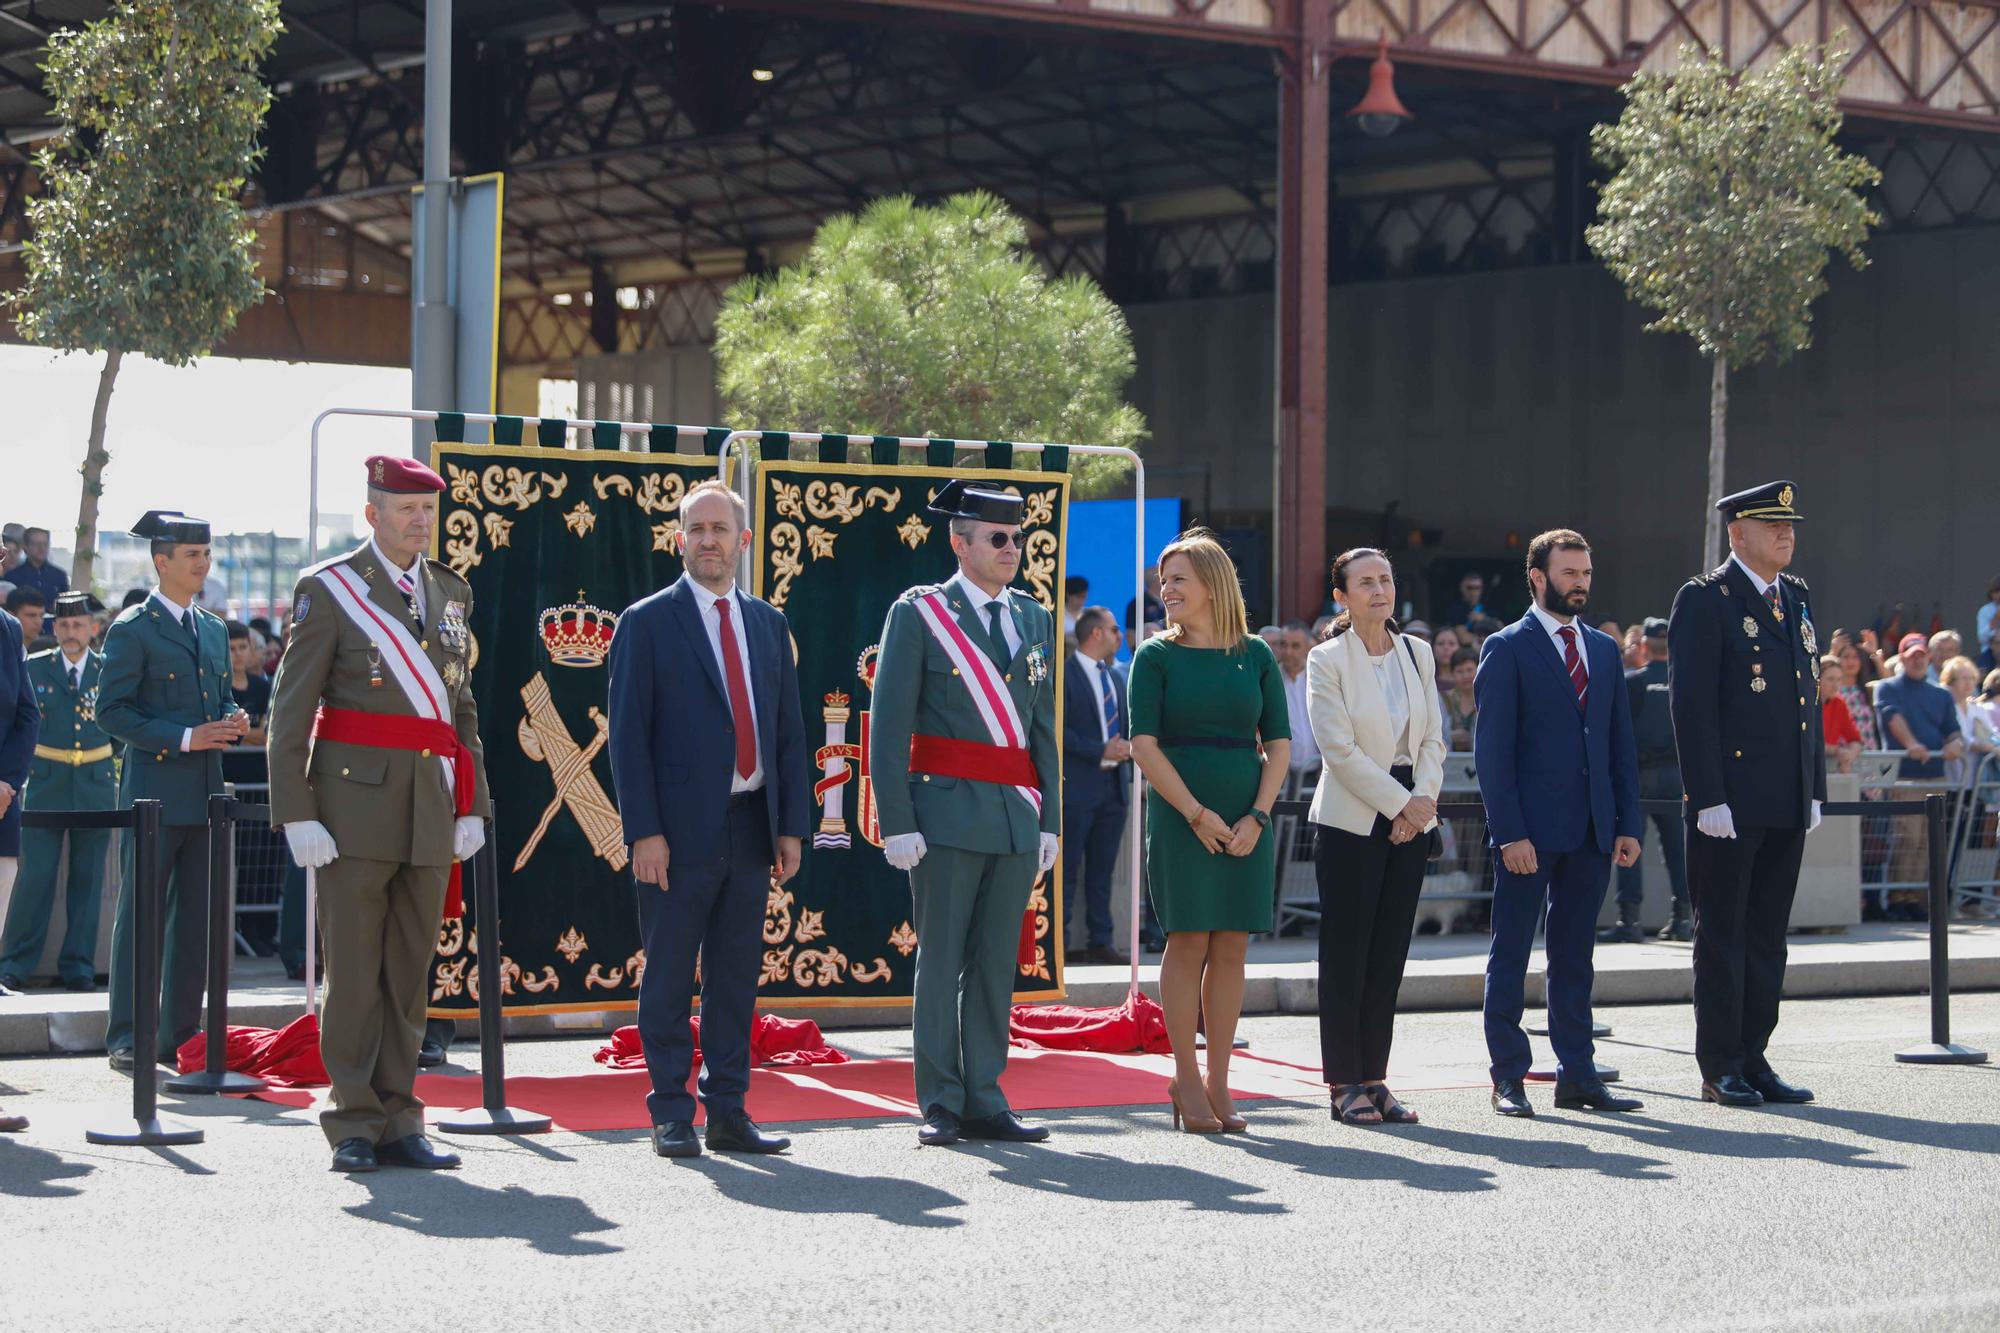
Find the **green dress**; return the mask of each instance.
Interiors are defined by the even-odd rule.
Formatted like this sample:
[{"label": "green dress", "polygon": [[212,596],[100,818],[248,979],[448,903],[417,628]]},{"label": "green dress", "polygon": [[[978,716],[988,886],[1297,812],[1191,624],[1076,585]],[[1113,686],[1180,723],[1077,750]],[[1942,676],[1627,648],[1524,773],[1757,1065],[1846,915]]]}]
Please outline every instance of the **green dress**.
[{"label": "green dress", "polygon": [[[1135,652],[1128,681],[1131,734],[1154,736],[1192,794],[1231,826],[1251,810],[1262,775],[1262,761],[1255,747],[1222,748],[1175,743],[1189,738],[1290,739],[1288,714],[1280,668],[1269,646],[1259,638],[1247,638],[1241,651],[1186,648],[1165,637],[1154,637]],[[1273,926],[1275,876],[1274,837],[1265,830],[1250,855],[1241,858],[1205,850],[1181,814],[1149,787],[1146,802],[1145,847],[1149,890],[1156,914],[1166,932],[1230,931],[1269,932]]]}]

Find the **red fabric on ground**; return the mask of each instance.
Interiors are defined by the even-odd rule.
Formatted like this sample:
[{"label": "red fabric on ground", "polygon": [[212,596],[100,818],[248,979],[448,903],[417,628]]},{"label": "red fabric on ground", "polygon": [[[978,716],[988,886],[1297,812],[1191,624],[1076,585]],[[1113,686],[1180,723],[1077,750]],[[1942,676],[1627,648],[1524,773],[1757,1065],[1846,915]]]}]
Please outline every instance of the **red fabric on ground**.
[{"label": "red fabric on ground", "polygon": [[[789,1019],[761,1013],[755,1015],[750,1040],[751,1065],[800,1066],[846,1063],[848,1056],[827,1046],[817,1023],[806,1019]],[[615,1030],[608,1042],[594,1053],[593,1059],[617,1070],[645,1070],[644,1052],[636,1025],[626,1025]],[[694,1041],[693,1068],[698,1068],[703,1060],[700,1045],[700,1015],[694,1015],[689,1022]]]},{"label": "red fabric on ground", "polygon": [[[262,1077],[278,1087],[325,1086],[330,1080],[319,1052],[319,1027],[316,1016],[307,1013],[278,1030],[260,1027],[230,1026],[225,1031],[225,1067],[229,1070]],[[177,1048],[177,1071],[184,1074],[204,1070],[206,1063],[206,1033],[198,1033]]]},{"label": "red fabric on ground", "polygon": [[1018,1005],[1013,1008],[1010,1023],[1010,1037],[1015,1046],[1113,1053],[1135,1052],[1164,1053],[1172,1051],[1159,1002],[1134,989],[1120,1007],[1110,1008],[1057,1005]]}]

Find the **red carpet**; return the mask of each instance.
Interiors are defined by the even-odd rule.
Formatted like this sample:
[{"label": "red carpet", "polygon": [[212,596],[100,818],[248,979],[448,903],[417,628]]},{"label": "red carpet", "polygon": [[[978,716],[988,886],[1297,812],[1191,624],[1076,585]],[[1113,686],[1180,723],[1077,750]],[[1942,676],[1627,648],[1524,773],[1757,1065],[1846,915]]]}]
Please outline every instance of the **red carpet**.
[{"label": "red carpet", "polygon": [[[826,1120],[885,1119],[915,1115],[911,1060],[877,1059],[802,1068],[753,1068],[746,1109],[760,1122],[776,1124]],[[1171,1057],[1016,1049],[1001,1083],[1014,1109],[1022,1111],[1135,1105],[1165,1107]],[[515,1108],[550,1115],[559,1129],[578,1131],[638,1129],[649,1125],[644,1099],[651,1085],[643,1070],[554,1076],[520,1076],[507,1079],[507,1103]],[[1232,1090],[1239,1100],[1281,1097],[1316,1099],[1325,1094],[1316,1071],[1303,1071],[1243,1054],[1233,1067]],[[416,1092],[433,1109],[458,1109],[479,1104],[481,1085],[476,1075],[421,1075]],[[315,1094],[302,1090],[273,1090],[255,1095],[262,1100],[297,1107],[312,1106]]]}]

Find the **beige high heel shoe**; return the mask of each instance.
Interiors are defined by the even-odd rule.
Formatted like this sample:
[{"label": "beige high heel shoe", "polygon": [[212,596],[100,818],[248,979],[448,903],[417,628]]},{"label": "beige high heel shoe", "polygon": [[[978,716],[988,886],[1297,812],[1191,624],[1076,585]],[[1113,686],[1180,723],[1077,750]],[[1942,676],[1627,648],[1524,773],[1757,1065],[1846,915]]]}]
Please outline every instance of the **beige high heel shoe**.
[{"label": "beige high heel shoe", "polygon": [[[1224,1114],[1216,1110],[1212,1100],[1208,1103],[1211,1111],[1215,1116],[1225,1133],[1247,1133],[1248,1121],[1240,1115]],[[1204,1092],[1206,1099],[1206,1088]]]},{"label": "beige high heel shoe", "polygon": [[1202,1134],[1211,1134],[1223,1132],[1224,1126],[1222,1121],[1212,1116],[1199,1116],[1183,1109],[1178,1092],[1177,1080],[1170,1079],[1168,1086],[1169,1098],[1172,1111],[1174,1128],[1184,1132]]}]

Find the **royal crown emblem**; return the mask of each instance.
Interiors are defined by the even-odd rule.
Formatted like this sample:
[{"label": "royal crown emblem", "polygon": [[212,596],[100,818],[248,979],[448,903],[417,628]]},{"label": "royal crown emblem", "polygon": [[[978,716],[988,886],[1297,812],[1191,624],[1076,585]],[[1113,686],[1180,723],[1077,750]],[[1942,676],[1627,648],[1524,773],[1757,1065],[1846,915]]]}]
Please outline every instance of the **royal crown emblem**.
[{"label": "royal crown emblem", "polygon": [[1793,487],[1786,486],[1781,489],[1778,497],[1780,505],[1789,509],[1792,505],[1794,494]]},{"label": "royal crown emblem", "polygon": [[617,614],[583,602],[583,592],[579,590],[578,601],[546,609],[540,615],[540,629],[543,643],[552,662],[559,665],[581,668],[602,666],[607,657],[617,622]]}]

